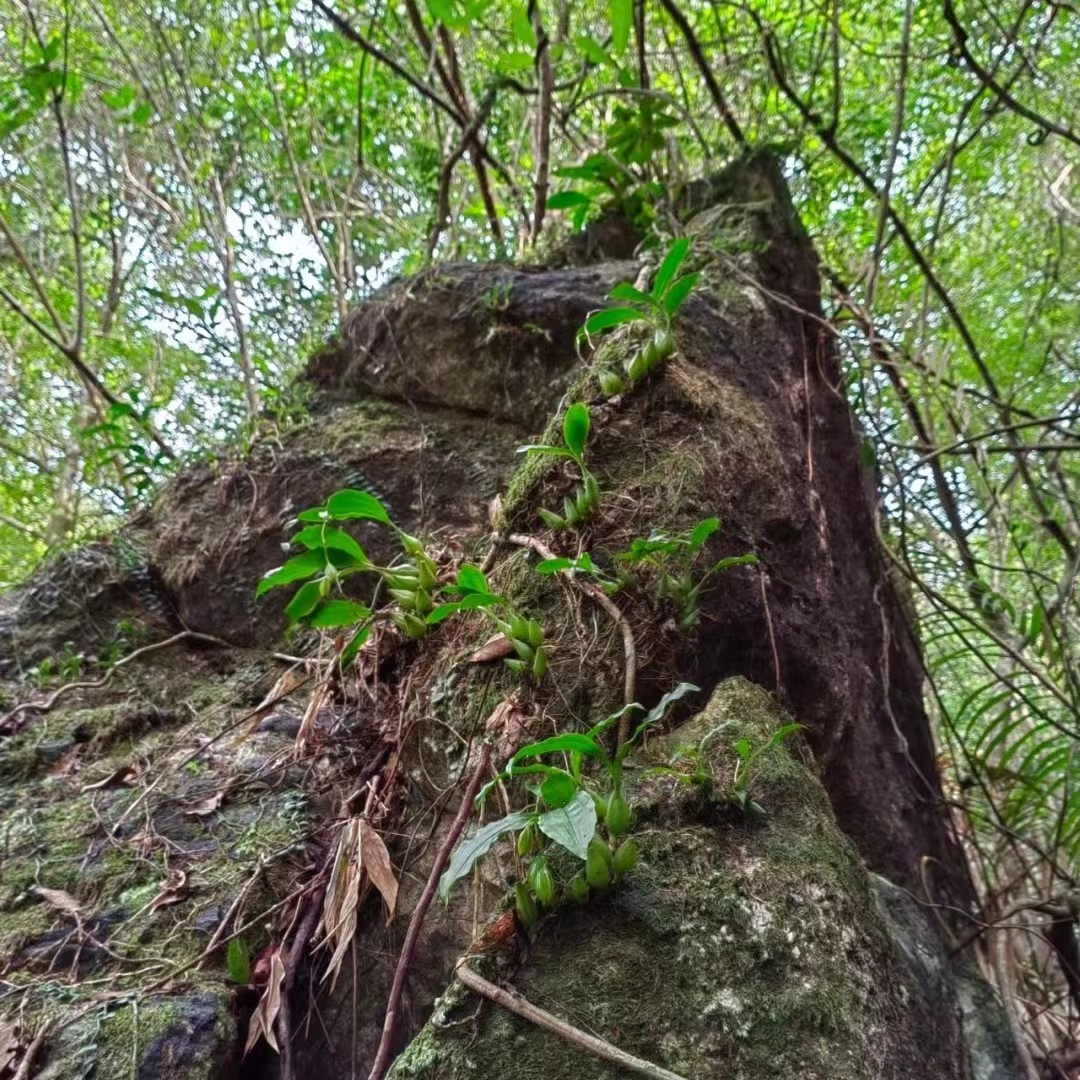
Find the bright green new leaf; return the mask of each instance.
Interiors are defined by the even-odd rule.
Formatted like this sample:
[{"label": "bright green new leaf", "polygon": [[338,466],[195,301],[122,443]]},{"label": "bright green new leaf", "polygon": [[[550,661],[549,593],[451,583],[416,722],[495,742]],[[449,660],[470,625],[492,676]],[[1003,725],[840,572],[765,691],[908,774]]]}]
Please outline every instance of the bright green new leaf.
[{"label": "bright green new leaf", "polygon": [[581,192],[570,190],[558,192],[550,196],[547,201],[547,210],[562,210],[591,205],[592,201],[590,197]]},{"label": "bright green new leaf", "polygon": [[391,525],[391,520],[384,506],[378,499],[366,492],[350,489],[344,489],[333,493],[327,503],[327,508],[331,516],[336,520],[359,519],[370,519]]},{"label": "bright green new leaf", "polygon": [[114,111],[122,111],[132,104],[136,96],[134,87],[129,84],[126,84],[114,91],[104,91],[101,95],[102,102]]},{"label": "bright green new leaf", "polygon": [[328,629],[354,625],[372,616],[371,609],[361,604],[342,599],[329,599],[320,604],[309,618],[308,623],[311,627],[319,629]]},{"label": "bright green new leaf", "polygon": [[686,256],[689,249],[689,239],[681,238],[673,243],[657,271],[652,285],[652,298],[659,302],[664,295],[668,285],[673,279]]},{"label": "bright green new leaf", "polygon": [[342,669],[347,669],[352,663],[362,647],[370,637],[371,629],[371,624],[369,623],[360,627],[342,651],[340,661]]},{"label": "bright green new leaf", "polygon": [[589,735],[571,732],[555,736],[523,747],[516,752],[511,761],[511,768],[516,762],[529,758],[557,752],[576,752],[591,756],[604,756],[603,748]]},{"label": "bright green new leaf", "polygon": [[690,693],[698,692],[700,688],[693,684],[681,682],[673,690],[663,696],[658,704],[648,712],[631,737],[623,746],[620,752],[620,760],[626,756],[630,749],[650,727],[662,720],[668,709],[673,703]]},{"label": "bright green new leaf", "polygon": [[633,13],[633,0],[609,0],[609,7],[612,35],[612,46],[615,54],[622,54],[626,49],[628,45]]},{"label": "bright green new leaf", "polygon": [[[592,36],[582,34],[575,37],[574,41],[581,53],[589,63],[596,65],[605,65],[612,62],[603,48]],[[558,170],[557,175],[565,175],[565,170]]]},{"label": "bright green new leaf", "polygon": [[291,620],[296,621],[310,614],[315,608],[322,596],[322,587],[323,583],[320,579],[306,583],[298,590],[290,601],[285,610]]},{"label": "bright green new leaf", "polygon": [[331,548],[347,553],[358,563],[368,563],[367,556],[359,544],[350,536],[342,530],[331,526],[310,526],[301,530],[291,538],[291,542],[310,549]]},{"label": "bright green new leaf", "polygon": [[641,304],[651,308],[654,304],[652,297],[638,289],[628,282],[623,282],[616,285],[609,294],[612,299],[621,301]]},{"label": "bright green new leaf", "polygon": [[305,552],[290,559],[282,566],[267,573],[260,581],[257,587],[256,596],[260,596],[269,590],[310,576],[323,570],[326,564],[325,554],[319,550]]},{"label": "bright green new leaf", "polygon": [[526,5],[519,5],[512,9],[510,21],[513,35],[518,44],[531,48],[535,48],[536,44],[535,32],[531,23]]},{"label": "bright green new leaf", "polygon": [[588,407],[584,402],[575,402],[568,409],[564,418],[563,430],[564,438],[568,448],[576,459],[580,460],[583,455],[590,427],[590,415]]},{"label": "bright green new leaf", "polygon": [[543,574],[552,574],[569,568],[574,565],[574,560],[564,557],[558,557],[552,559],[544,560],[537,564],[535,568],[536,572]]},{"label": "bright green new leaf", "polygon": [[720,529],[720,519],[714,516],[703,520],[694,527],[689,536],[689,547],[695,551],[704,545],[711,536]]},{"label": "bright green new leaf", "polygon": [[537,820],[538,828],[552,840],[582,860],[587,856],[589,842],[596,833],[597,815],[593,799],[587,792],[579,790],[565,806],[541,814]]},{"label": "bright green new leaf", "polygon": [[471,564],[463,564],[459,570],[457,577],[457,586],[464,593],[490,594],[490,589],[486,577],[479,568]]},{"label": "bright green new leaf", "polygon": [[443,621],[447,618],[462,611],[475,610],[505,602],[503,598],[495,594],[485,593],[471,593],[461,600],[439,605],[427,615],[426,621],[430,626]]},{"label": "bright green new leaf", "polygon": [[641,319],[641,313],[635,309],[620,307],[602,309],[590,316],[584,324],[583,331],[589,335],[623,324]]},{"label": "bright green new leaf", "polygon": [[564,807],[572,800],[578,789],[578,785],[570,774],[562,770],[552,768],[540,788],[540,796],[549,807],[556,809]]},{"label": "bright green new leaf", "polygon": [[675,281],[664,293],[661,303],[664,311],[670,318],[675,315],[700,278],[700,274],[695,272],[687,275]]}]

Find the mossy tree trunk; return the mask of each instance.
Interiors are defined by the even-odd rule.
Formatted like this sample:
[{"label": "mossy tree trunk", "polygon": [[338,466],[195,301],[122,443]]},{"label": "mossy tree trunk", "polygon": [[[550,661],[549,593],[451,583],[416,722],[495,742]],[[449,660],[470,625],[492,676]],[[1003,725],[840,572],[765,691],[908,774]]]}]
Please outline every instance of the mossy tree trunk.
[{"label": "mossy tree trunk", "polygon": [[[616,282],[636,279],[641,266],[586,248],[592,264],[558,268],[444,267],[395,285],[356,312],[306,372],[312,402],[299,424],[261,439],[248,455],[192,469],[100,556],[108,570],[79,576],[77,561],[27,585],[0,621],[16,662],[34,662],[70,635],[90,648],[138,610],[142,624],[216,635],[248,651],[152,659],[127,677],[129,698],[201,692],[198,719],[178,715],[135,732],[147,777],[166,777],[143,796],[142,813],[160,836],[187,793],[177,751],[198,738],[217,683],[255,676],[247,702],[231,698],[212,725],[233,724],[273,680],[282,601],[253,602],[254,582],[278,561],[284,521],[344,485],[378,493],[404,529],[429,536],[445,567],[488,557],[492,587],[543,625],[551,670],[536,684],[474,654],[491,630],[481,613],[459,616],[415,644],[382,635],[318,717],[320,732],[296,762],[271,770],[274,815],[303,800],[307,853],[286,864],[295,877],[324,864],[342,819],[367,804],[390,846],[400,881],[397,922],[386,928],[377,895],[362,904],[353,955],[331,991],[318,985],[319,954],[298,973],[291,1014],[303,1016],[311,984],[321,1019],[295,1024],[295,1077],[365,1076],[374,1058],[403,933],[486,739],[494,739],[499,766],[522,741],[590,726],[624,705],[630,631],[636,698],[649,707],[681,680],[701,687],[669,732],[632,757],[627,771],[641,865],[604,899],[548,913],[530,935],[511,933],[475,964],[571,1022],[689,1078],[1013,1076],[979,983],[947,959],[937,928],[915,901],[965,907],[971,892],[943,808],[921,691],[920,655],[876,542],[874,485],[819,304],[816,260],[773,163],[757,158],[678,199],[701,283],[678,316],[675,354],[658,373],[613,398],[600,392],[599,371],[620,366],[639,344],[633,328],[616,331],[585,364],[575,354],[576,330]],[[488,1005],[481,1012],[453,977],[454,964],[505,909],[516,859],[497,848],[425,922],[406,988],[395,1075],[573,1078],[621,1074]],[[600,566],[655,530],[677,534],[714,515],[723,521],[695,567],[752,551],[760,561],[710,577],[692,627],[646,572],[613,598],[626,627],[573,580],[536,573],[535,542],[564,556],[587,550]],[[586,456],[602,495],[582,529],[550,533],[536,509],[560,507],[576,480],[562,463],[513,455],[549,421],[553,439],[568,401],[587,401],[593,418]],[[766,815],[753,821],[667,773],[649,773],[713,732],[698,760],[717,793],[731,788],[739,738],[761,746],[785,713],[804,727],[796,742],[763,757],[752,794]],[[171,942],[187,941],[209,900],[229,911],[241,888],[234,833],[173,859],[202,884],[171,905]],[[269,752],[202,753],[196,740],[193,761],[248,822]],[[49,828],[57,831],[27,712],[10,723],[5,784],[23,783]],[[131,918],[132,890],[153,884],[135,865],[108,872],[86,903]],[[13,849],[22,877],[5,883],[4,910],[44,914],[32,895],[34,837]],[[129,800],[96,800],[93,812],[114,841],[131,842]],[[49,717],[70,740],[100,701],[84,690]],[[207,971],[188,968],[168,985],[196,995],[208,980],[220,991],[220,957]],[[240,895],[246,912],[288,893],[258,876],[259,889]],[[228,1059],[224,1025],[209,1061],[177,1075],[209,1076]],[[288,731],[302,705],[262,718],[265,732]],[[105,773],[119,736],[80,759]],[[510,701],[516,727],[492,733],[487,720]],[[295,934],[299,913],[289,904],[269,935]],[[387,536],[366,525],[356,536],[378,557]],[[52,1064],[70,1061],[72,1040],[55,1042]],[[247,1059],[251,1075],[270,1075],[274,1059]],[[85,800],[72,771],[58,783]],[[145,1035],[134,1038],[136,1058],[153,1050]],[[173,1020],[156,1029],[158,1059]]]}]

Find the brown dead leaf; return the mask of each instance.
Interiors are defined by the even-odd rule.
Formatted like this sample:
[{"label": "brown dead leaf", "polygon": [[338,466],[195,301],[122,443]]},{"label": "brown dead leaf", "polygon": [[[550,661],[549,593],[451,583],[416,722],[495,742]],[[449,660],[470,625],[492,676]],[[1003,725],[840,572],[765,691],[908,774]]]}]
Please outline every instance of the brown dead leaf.
[{"label": "brown dead leaf", "polygon": [[258,986],[265,986],[270,978],[272,960],[275,954],[275,947],[268,945],[259,954],[252,969],[252,984]]},{"label": "brown dead leaf", "polygon": [[330,881],[325,896],[321,925],[325,939],[334,949],[323,980],[330,979],[333,987],[342,962],[355,934],[358,906],[366,894],[360,848],[360,825],[362,818],[352,818],[342,829]]},{"label": "brown dead leaf", "polygon": [[382,896],[387,907],[387,915],[386,926],[391,923],[395,914],[398,889],[398,882],[393,870],[389,854],[381,837],[366,820],[360,818],[359,831],[359,849],[360,861],[363,869]]},{"label": "brown dead leaf", "polygon": [[514,648],[510,639],[505,635],[500,633],[492,637],[469,657],[469,663],[485,663],[501,659],[514,654]]},{"label": "brown dead leaf", "polygon": [[91,791],[104,789],[123,785],[137,773],[134,766],[129,763],[121,766],[112,773],[98,781],[83,785],[81,789],[83,793]]},{"label": "brown dead leaf", "polygon": [[228,795],[236,785],[235,779],[228,782],[221,788],[208,797],[186,805],[182,811],[185,816],[201,817],[210,815],[220,808]]},{"label": "brown dead leaf", "polygon": [[508,759],[522,745],[531,738],[529,719],[521,709],[520,700],[516,693],[512,693],[491,712],[486,724],[486,731],[495,737],[495,756],[498,761]]},{"label": "brown dead leaf", "polygon": [[273,953],[270,962],[270,971],[265,990],[256,1009],[251,1018],[247,1040],[244,1052],[245,1057],[262,1036],[274,1051],[280,1053],[274,1028],[281,1005],[281,986],[285,972],[279,949]]},{"label": "brown dead leaf", "polygon": [[69,914],[78,915],[83,911],[82,905],[66,891],[37,886],[33,886],[33,891],[54,907]]},{"label": "brown dead leaf", "polygon": [[232,743],[238,745],[254,734],[262,722],[282,700],[286,698],[302,682],[302,676],[292,668],[288,668],[276,681],[273,686],[253,712],[251,722]]},{"label": "brown dead leaf", "polygon": [[68,777],[77,772],[82,753],[82,746],[75,746],[58,760],[47,773],[49,777],[55,779]]},{"label": "brown dead leaf", "polygon": [[153,912],[159,909],[182,901],[187,895],[187,876],[184,870],[170,870],[165,882],[157,895],[149,904],[149,910]]},{"label": "brown dead leaf", "polygon": [[301,724],[296,739],[296,748],[298,753],[302,752],[315,729],[318,717],[329,696],[330,686],[328,677],[316,685],[313,689],[301,720]]}]

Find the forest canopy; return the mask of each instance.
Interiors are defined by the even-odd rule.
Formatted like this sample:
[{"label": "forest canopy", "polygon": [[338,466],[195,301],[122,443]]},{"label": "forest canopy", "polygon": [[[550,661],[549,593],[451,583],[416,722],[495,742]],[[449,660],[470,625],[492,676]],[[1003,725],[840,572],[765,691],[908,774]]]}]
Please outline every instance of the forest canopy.
[{"label": "forest canopy", "polygon": [[[123,0],[0,0],[0,589],[20,582],[41,559],[105,532],[149,500],[180,464],[286,427],[305,405],[296,374],[350,308],[393,278],[444,260],[540,261],[604,215],[621,214],[660,253],[677,233],[675,195],[738,155],[764,149],[779,158],[796,206],[820,253],[824,312],[843,364],[842,393],[856,410],[880,484],[882,548],[911,595],[926,654],[929,696],[949,792],[961,815],[983,900],[1032,899],[1022,882],[1066,876],[1080,849],[1080,799],[1071,780],[1078,718],[1076,577],[1080,571],[1080,120],[1080,13],[1069,2],[910,0],[901,3],[683,0],[372,0],[247,0],[136,4]],[[1050,1038],[1060,1000],[1032,1026]]]}]

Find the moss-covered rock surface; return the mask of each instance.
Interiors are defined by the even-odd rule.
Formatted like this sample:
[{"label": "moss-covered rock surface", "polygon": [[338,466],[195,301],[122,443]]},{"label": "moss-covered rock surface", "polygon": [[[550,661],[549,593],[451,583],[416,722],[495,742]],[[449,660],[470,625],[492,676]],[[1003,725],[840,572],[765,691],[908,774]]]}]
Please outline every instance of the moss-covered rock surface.
[{"label": "moss-covered rock surface", "polygon": [[[768,693],[737,678],[721,684],[704,710],[638,757],[632,789],[640,863],[610,894],[583,907],[564,907],[542,920],[524,962],[491,977],[506,979],[524,998],[631,1053],[694,1080],[752,1080],[779,1075],[819,1080],[947,1079],[966,1075],[956,990],[946,972],[930,987],[880,912],[870,877],[849,840],[838,831],[823,789],[795,748],[773,748],[758,761],[749,789],[767,814],[755,821],[716,799],[733,780],[736,740],[762,745],[783,720]],[[535,1080],[614,1079],[625,1074],[516,1016],[487,1003],[471,1024],[477,1001],[458,985],[436,1009],[433,1018],[397,1063],[392,1076],[440,1080],[479,1075]],[[648,767],[673,761],[682,746],[696,747],[710,735],[700,763],[714,778],[714,796],[667,773],[649,775]],[[993,1076],[1012,1077],[1006,1056]],[[934,935],[920,912],[924,941]]]}]

